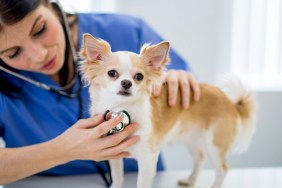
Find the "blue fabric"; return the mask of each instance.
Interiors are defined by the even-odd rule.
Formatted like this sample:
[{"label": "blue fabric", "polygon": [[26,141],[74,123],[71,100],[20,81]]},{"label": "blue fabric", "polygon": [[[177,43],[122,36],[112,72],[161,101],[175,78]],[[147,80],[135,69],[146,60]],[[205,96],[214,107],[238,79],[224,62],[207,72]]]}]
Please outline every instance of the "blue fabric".
[{"label": "blue fabric", "polygon": [[[44,90],[10,75],[0,72],[1,76],[5,76],[13,82],[21,85],[21,92],[19,96],[15,98],[0,93],[0,136],[5,140],[7,148],[11,148],[31,145],[47,141],[54,138],[62,133],[77,121],[79,112],[79,106],[78,99],[72,99],[57,95],[48,91]],[[79,32],[79,41],[82,41],[82,33],[89,33],[98,38],[102,38],[110,43],[112,47],[112,51],[123,50],[133,51],[138,53],[141,46],[145,43],[156,43],[164,40],[158,35],[145,23],[139,19],[124,15],[102,14],[78,14]],[[97,173],[96,167],[92,161],[72,161],[70,162],[50,169],[39,174],[50,175],[57,175],[78,174]],[[55,82],[45,75],[30,72],[18,71],[23,75],[43,83],[58,86]],[[167,68],[180,69],[188,69],[187,64],[176,54],[174,50],[170,50],[170,54],[172,62]],[[88,111],[90,102],[88,92],[88,88],[84,87],[81,94],[83,99],[83,112],[82,117],[85,118],[89,117]],[[130,159],[125,159],[125,171],[137,171],[137,165],[135,161]],[[161,158],[158,163],[158,170],[164,170]],[[78,80],[74,87],[74,91],[79,87],[80,83]],[[105,169],[104,162],[99,164]]]}]

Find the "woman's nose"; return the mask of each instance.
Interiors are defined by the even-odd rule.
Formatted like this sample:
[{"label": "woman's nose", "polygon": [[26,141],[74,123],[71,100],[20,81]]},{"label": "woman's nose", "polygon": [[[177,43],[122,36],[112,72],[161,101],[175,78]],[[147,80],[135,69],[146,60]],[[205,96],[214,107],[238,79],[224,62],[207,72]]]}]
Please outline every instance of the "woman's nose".
[{"label": "woman's nose", "polygon": [[43,62],[47,60],[46,59],[48,52],[47,48],[46,48],[43,46],[39,44],[33,44],[35,43],[28,45],[28,49],[29,57],[32,62],[40,64],[41,63],[45,63]]}]

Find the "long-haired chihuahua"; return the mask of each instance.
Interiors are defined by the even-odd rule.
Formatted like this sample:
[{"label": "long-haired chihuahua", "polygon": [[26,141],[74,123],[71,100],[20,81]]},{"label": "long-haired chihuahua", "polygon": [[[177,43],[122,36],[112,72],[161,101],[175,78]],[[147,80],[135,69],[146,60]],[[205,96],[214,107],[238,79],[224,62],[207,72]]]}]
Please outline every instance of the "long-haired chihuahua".
[{"label": "long-haired chihuahua", "polygon": [[[138,171],[137,188],[150,188],[156,173],[156,165],[159,153],[163,145],[172,141],[178,140],[185,144],[195,162],[191,175],[186,179],[178,181],[180,185],[194,186],[204,159],[208,156],[215,168],[216,177],[212,188],[220,188],[228,169],[226,157],[230,150],[242,151],[247,148],[254,133],[256,122],[256,101],[252,92],[246,89],[237,78],[225,76],[215,85],[200,83],[201,99],[196,103],[191,97],[190,108],[186,109],[181,108],[180,94],[176,107],[170,107],[167,103],[167,85],[163,85],[161,95],[157,97],[152,96],[152,87],[154,83],[161,81],[165,73],[165,67],[169,60],[169,42],[163,42],[153,45],[146,44],[141,49],[139,54],[126,51],[111,52],[111,46],[106,41],[95,38],[89,34],[84,34],[83,47],[80,54],[84,59],[81,65],[82,76],[88,82],[91,101],[90,115],[100,114],[109,111],[116,114],[130,114],[130,119],[139,123],[140,128],[134,133],[140,136],[140,141],[129,149],[130,155],[138,161]],[[124,184],[122,159],[110,161],[113,181],[112,188],[121,188]],[[110,131],[109,136],[115,133]]]}]

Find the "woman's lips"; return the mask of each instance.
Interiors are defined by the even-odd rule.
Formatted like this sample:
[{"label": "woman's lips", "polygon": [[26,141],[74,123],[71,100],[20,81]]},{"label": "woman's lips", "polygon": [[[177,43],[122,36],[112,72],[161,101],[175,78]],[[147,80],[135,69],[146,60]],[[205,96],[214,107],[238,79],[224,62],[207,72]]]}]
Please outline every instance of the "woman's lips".
[{"label": "woman's lips", "polygon": [[51,70],[55,65],[56,60],[56,56],[53,58],[46,64],[39,69],[43,70]]}]

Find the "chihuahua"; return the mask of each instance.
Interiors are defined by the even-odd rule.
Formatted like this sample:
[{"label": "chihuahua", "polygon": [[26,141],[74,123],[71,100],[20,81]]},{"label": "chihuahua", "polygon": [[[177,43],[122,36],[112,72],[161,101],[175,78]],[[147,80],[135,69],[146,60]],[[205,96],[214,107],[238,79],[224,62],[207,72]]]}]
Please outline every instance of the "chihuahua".
[{"label": "chihuahua", "polygon": [[[183,186],[194,186],[204,159],[208,157],[215,167],[216,175],[212,188],[220,188],[228,170],[226,159],[227,154],[231,150],[241,151],[247,148],[254,133],[256,122],[256,101],[252,92],[245,89],[237,78],[226,76],[215,85],[200,83],[201,98],[197,103],[190,97],[190,107],[186,109],[182,108],[180,93],[175,107],[171,107],[167,104],[168,92],[167,84],[163,84],[161,95],[155,98],[152,94],[152,88],[155,83],[159,83],[163,80],[166,65],[169,61],[169,53],[170,43],[165,41],[155,45],[147,44],[143,45],[139,54],[126,51],[112,52],[110,44],[101,39],[97,39],[89,34],[84,34],[82,48],[80,54],[84,59],[80,67],[85,81],[89,84],[89,91],[91,100],[90,115],[105,113],[106,111],[119,112],[126,111],[130,116],[132,120],[138,122],[140,128],[133,134],[140,135],[140,141],[129,149],[130,155],[138,161],[138,167],[137,188],[150,188],[156,173],[156,165],[162,146],[169,142],[178,140],[185,144],[190,152],[195,163],[191,175],[186,179],[180,180],[179,184]],[[113,181],[111,188],[123,188],[123,163],[121,158],[117,160],[110,160],[111,172]]]}]

